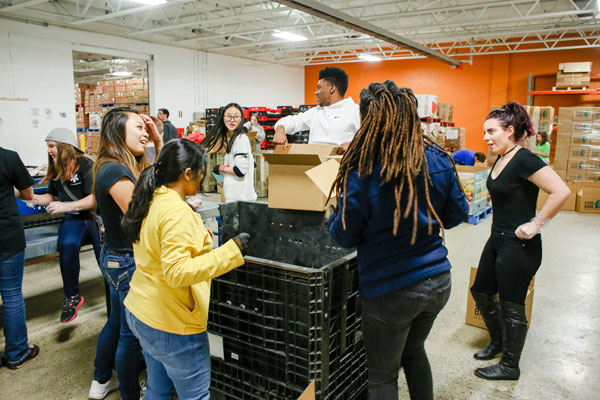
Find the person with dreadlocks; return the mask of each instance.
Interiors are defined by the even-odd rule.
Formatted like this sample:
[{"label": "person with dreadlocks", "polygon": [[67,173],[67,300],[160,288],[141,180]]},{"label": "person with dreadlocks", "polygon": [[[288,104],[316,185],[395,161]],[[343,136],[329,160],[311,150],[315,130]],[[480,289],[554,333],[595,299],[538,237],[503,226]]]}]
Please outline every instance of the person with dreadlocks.
[{"label": "person with dreadlocks", "polygon": [[362,327],[368,367],[368,391],[370,400],[398,400],[397,380],[400,368],[404,368],[411,399],[433,399],[432,372],[423,346],[438,314],[448,301],[451,289],[450,264],[440,231],[454,227],[467,219],[468,205],[450,155],[423,136],[417,109],[417,101],[411,89],[397,87],[391,80],[383,83],[373,83],[361,91],[360,106],[361,123],[358,131],[341,161],[339,171],[331,190],[339,195],[338,205],[329,220],[331,236],[343,247],[358,247],[359,292],[362,299]]},{"label": "person with dreadlocks", "polygon": [[[503,352],[499,363],[475,369],[475,376],[490,380],[517,380],[520,376],[519,363],[528,327],[525,311],[525,301],[528,288],[541,263],[542,255],[541,229],[560,209],[570,194],[570,190],[553,169],[529,150],[520,146],[526,138],[535,134],[529,115],[522,105],[511,101],[502,107],[489,113],[484,123],[484,139],[487,143],[490,151],[499,155],[489,174],[486,184],[491,196],[494,211],[490,236],[482,252],[476,277],[471,292],[492,339],[486,348],[475,353],[474,358],[478,360],[493,360],[497,354]],[[536,206],[539,188],[550,194],[548,199],[536,217]]]}]

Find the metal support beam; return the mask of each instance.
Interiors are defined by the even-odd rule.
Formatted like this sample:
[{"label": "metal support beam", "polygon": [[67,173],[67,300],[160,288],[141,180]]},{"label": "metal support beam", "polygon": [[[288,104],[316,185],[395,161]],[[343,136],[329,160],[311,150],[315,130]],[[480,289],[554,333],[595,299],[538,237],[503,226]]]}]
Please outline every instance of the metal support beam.
[{"label": "metal support beam", "polygon": [[25,8],[43,3],[50,1],[48,0],[31,0],[27,1],[11,5],[6,7],[0,8],[0,12],[8,12],[20,9]]},{"label": "metal support beam", "polygon": [[388,43],[412,50],[431,58],[456,66],[460,65],[460,62],[450,57],[431,50],[425,46],[406,38],[376,26],[370,23],[334,9],[312,0],[278,0],[277,2],[306,13],[354,30],[382,40]]},{"label": "metal support beam", "polygon": [[102,21],[132,14],[139,13],[150,10],[156,8],[162,8],[175,5],[182,4],[193,0],[172,0],[165,4],[149,5],[138,7],[128,8],[128,9],[110,13],[99,16],[76,20],[70,23],[73,25],[81,25],[86,24],[91,22],[95,22]]}]

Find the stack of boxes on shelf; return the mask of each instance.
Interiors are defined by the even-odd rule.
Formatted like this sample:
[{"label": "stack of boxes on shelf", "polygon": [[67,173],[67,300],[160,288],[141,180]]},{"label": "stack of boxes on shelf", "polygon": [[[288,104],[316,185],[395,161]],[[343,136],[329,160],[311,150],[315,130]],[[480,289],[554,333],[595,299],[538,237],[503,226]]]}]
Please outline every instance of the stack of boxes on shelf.
[{"label": "stack of boxes on shelf", "polygon": [[438,103],[436,95],[416,95],[418,103],[418,112],[421,119],[421,126],[424,133],[440,146],[450,152],[454,152],[465,148],[466,143],[465,128],[455,127],[453,119],[454,106],[450,103]]},{"label": "stack of boxes on shelf", "polygon": [[600,181],[600,107],[563,107],[559,108],[557,139],[553,168],[564,180],[580,180],[584,179]]},{"label": "stack of boxes on shelf", "polygon": [[592,66],[592,62],[574,62],[570,63],[560,63],[558,69],[556,85],[556,89],[581,89],[590,87],[591,74]]},{"label": "stack of boxes on shelf", "polygon": [[112,109],[118,106],[125,106],[137,109],[140,113],[149,114],[148,99],[148,82],[146,78],[133,78],[125,80],[111,80],[99,81],[95,84],[75,84],[76,121],[78,134],[85,137],[85,151],[90,154],[97,154],[102,116]]}]

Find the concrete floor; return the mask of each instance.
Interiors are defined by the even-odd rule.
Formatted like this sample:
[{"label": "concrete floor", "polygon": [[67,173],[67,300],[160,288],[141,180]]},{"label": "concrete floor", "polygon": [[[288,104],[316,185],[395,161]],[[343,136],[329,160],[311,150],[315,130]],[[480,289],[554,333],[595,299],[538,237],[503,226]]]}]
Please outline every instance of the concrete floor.
[{"label": "concrete floor", "polygon": [[[470,267],[476,265],[490,230],[491,217],[476,226],[464,224],[445,233],[453,268],[453,291],[448,304],[438,318],[426,346],[433,370],[436,399],[443,399],[598,399],[600,391],[600,358],[596,354],[600,346],[600,265],[600,215],[589,215],[562,211],[544,230],[544,261],[536,278],[532,320],[521,364],[522,375],[518,382],[494,382],[481,380],[473,375],[474,368],[492,363],[473,360],[472,353],[487,344],[487,331],[464,324]],[[57,258],[26,266],[24,285],[30,342],[41,346],[40,356],[19,370],[0,369],[0,399],[85,399],[93,376],[93,362],[97,336],[105,320],[103,283],[92,253],[88,251],[82,254],[82,275],[81,294],[85,296],[85,302],[75,320],[68,324],[60,324],[58,320],[63,297]],[[409,399],[402,375],[400,379],[400,398]],[[112,393],[107,399],[119,399],[118,393]],[[0,335],[0,353],[4,348],[4,341]]]}]

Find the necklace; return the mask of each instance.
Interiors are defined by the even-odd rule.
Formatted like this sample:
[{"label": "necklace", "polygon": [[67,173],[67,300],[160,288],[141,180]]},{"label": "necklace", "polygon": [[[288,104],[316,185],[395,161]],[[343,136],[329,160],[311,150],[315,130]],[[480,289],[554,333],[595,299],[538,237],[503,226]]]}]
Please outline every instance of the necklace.
[{"label": "necklace", "polygon": [[515,145],[512,149],[508,151],[503,154],[500,155],[500,157],[503,157],[510,153],[517,148],[517,145]]}]

